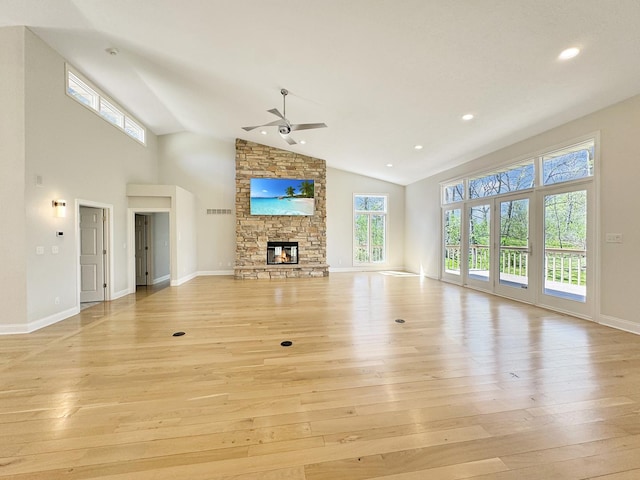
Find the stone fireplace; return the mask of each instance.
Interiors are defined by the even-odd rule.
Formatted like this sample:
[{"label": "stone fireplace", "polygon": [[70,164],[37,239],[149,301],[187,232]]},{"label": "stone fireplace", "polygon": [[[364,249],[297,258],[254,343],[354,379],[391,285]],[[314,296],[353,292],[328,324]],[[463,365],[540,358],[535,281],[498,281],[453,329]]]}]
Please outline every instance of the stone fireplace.
[{"label": "stone fireplace", "polygon": [[[324,160],[314,158],[243,140],[236,139],[236,255],[234,273],[236,279],[250,279],[304,277],[319,277],[328,276],[328,266],[326,262],[326,165]],[[313,215],[297,216],[275,215],[250,215],[250,182],[252,178],[284,178],[313,179],[315,187],[315,205]],[[273,251],[273,262],[269,261],[268,252],[271,244]],[[295,262],[290,259],[295,256]],[[278,251],[279,258],[275,258]]]}]

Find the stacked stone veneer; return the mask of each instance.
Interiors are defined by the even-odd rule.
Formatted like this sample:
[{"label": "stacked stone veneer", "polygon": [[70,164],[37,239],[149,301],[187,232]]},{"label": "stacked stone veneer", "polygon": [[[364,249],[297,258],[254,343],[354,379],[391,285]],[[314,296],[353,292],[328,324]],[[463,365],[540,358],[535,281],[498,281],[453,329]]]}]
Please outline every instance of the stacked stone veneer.
[{"label": "stacked stone veneer", "polygon": [[[328,276],[328,266],[326,262],[326,162],[322,160],[243,140],[236,139],[236,256],[234,272],[236,279],[250,279],[298,277],[319,277]],[[311,216],[251,216],[250,211],[250,178],[289,178],[314,180],[315,204],[315,213]],[[267,241],[291,241],[298,242],[298,265],[266,265]]]}]

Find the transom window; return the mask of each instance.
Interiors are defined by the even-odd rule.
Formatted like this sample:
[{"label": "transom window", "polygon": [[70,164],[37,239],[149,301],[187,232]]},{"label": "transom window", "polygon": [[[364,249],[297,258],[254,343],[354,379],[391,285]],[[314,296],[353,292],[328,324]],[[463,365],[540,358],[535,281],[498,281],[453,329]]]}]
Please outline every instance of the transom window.
[{"label": "transom window", "polygon": [[464,182],[457,182],[443,186],[443,203],[446,204],[453,203],[464,200]]},{"label": "transom window", "polygon": [[359,264],[368,263],[382,263],[386,261],[386,231],[387,195],[354,195],[354,262]]},{"label": "transom window", "polygon": [[534,167],[533,160],[530,160],[525,163],[508,167],[476,178],[470,178],[468,182],[469,194],[470,199],[482,198],[510,192],[514,192],[532,188],[534,184]]},{"label": "transom window", "polygon": [[542,185],[550,185],[593,176],[594,162],[594,141],[590,141],[569,147],[547,154],[542,157]]},{"label": "transom window", "polygon": [[141,143],[146,144],[146,132],[144,127],[138,122],[133,119],[127,112],[114,102],[110,100],[86,79],[81,77],[79,73],[75,72],[67,65],[67,74],[66,91],[67,95],[79,102],[99,115],[106,121],[115,126],[128,135]]},{"label": "transom window", "polygon": [[[531,189],[537,186],[547,186],[594,177],[594,155],[595,143],[593,139],[589,140],[548,152],[536,157],[493,171],[442,184],[442,204],[445,205],[462,201],[489,197]],[[540,172],[539,178],[535,172]]]}]

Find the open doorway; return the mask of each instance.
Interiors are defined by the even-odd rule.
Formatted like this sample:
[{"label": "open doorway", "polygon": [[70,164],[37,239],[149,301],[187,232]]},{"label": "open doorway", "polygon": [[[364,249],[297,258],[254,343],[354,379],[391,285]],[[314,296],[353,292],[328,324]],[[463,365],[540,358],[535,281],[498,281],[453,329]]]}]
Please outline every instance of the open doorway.
[{"label": "open doorway", "polygon": [[170,273],[169,212],[135,212],[134,217],[134,236],[135,242],[134,249],[135,281],[136,293],[142,289],[146,291],[155,291],[169,285]]}]

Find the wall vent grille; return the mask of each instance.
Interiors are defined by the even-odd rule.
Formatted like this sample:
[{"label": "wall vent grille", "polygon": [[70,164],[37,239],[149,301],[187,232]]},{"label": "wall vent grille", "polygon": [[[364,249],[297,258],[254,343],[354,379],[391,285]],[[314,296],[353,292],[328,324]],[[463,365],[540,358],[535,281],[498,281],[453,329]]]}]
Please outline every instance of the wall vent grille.
[{"label": "wall vent grille", "polygon": [[231,215],[232,213],[232,209],[207,209],[206,212],[207,215]]}]

